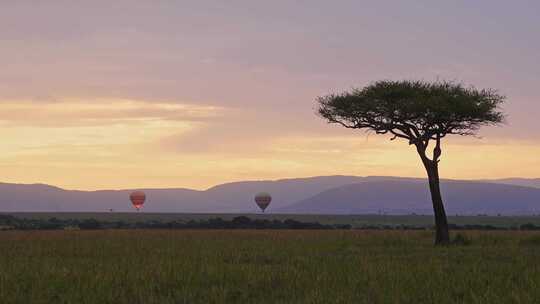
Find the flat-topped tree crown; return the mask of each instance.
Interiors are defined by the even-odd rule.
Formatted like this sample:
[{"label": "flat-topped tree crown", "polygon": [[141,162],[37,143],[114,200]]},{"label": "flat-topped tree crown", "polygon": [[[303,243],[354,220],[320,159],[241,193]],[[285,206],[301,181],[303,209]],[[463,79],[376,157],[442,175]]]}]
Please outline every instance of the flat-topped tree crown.
[{"label": "flat-topped tree crown", "polygon": [[480,90],[451,82],[437,82],[431,83],[419,81],[378,81],[362,89],[357,89],[340,94],[333,94],[321,97],[317,99],[319,106],[318,113],[330,123],[337,123],[349,128],[370,130],[380,134],[392,134],[396,138],[405,138],[411,143],[426,148],[430,139],[439,140],[449,134],[466,135],[474,135],[481,126],[502,123],[504,116],[498,107],[504,100],[504,96],[499,95],[495,90],[487,89]]},{"label": "flat-topped tree crown", "polygon": [[[379,134],[393,134],[392,139],[401,138],[408,140],[409,144],[415,145],[418,153],[427,172],[434,210],[436,226],[436,244],[444,244],[449,242],[448,226],[440,191],[438,165],[441,154],[441,139],[448,135],[474,135],[481,126],[500,124],[505,118],[499,107],[506,98],[490,88],[481,90],[472,87],[465,87],[459,83],[447,82],[399,81],[378,81],[362,89],[357,89],[340,94],[333,94],[317,98],[318,113],[330,123],[336,123],[348,128],[373,131]],[[435,141],[432,158],[425,154],[431,140]]]}]

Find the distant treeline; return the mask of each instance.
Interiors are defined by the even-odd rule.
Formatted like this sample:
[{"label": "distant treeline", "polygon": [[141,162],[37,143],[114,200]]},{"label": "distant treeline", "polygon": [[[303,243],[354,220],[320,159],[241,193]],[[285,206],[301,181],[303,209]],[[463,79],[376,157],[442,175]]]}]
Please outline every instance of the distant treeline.
[{"label": "distant treeline", "polygon": [[183,221],[161,221],[153,220],[133,222],[117,221],[101,221],[93,218],[81,220],[73,219],[59,219],[54,217],[47,219],[33,219],[19,218],[9,215],[0,215],[0,230],[58,230],[62,229],[66,230],[89,229],[328,229],[352,229],[351,225],[336,224],[330,225],[321,224],[316,222],[302,222],[291,219],[281,220],[265,220],[259,219],[253,220],[245,216],[240,216],[236,217],[231,220],[224,220],[220,218]]},{"label": "distant treeline", "polygon": [[[92,218],[86,219],[59,219],[54,217],[46,219],[36,219],[20,218],[9,215],[4,215],[0,214],[0,230],[77,230],[81,229],[85,230],[90,229],[318,229],[325,230],[336,229],[347,230],[351,229],[378,230],[420,230],[433,229],[429,227],[406,225],[365,225],[357,227],[347,224],[323,224],[316,222],[301,222],[293,219],[279,220],[253,219],[245,216],[240,216],[236,217],[231,220],[226,220],[219,218],[183,221],[178,220],[168,221],[151,220],[134,222],[118,221],[105,221]],[[518,226],[504,227],[489,225],[463,225],[449,224],[450,229],[455,230],[540,230],[540,226],[529,223]]]}]

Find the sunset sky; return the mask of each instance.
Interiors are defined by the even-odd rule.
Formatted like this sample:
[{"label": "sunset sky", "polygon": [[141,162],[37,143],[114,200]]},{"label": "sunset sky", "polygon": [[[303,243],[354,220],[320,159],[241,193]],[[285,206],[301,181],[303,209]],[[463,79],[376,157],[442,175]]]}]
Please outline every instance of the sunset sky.
[{"label": "sunset sky", "polygon": [[151,187],[184,187],[202,189],[220,183],[239,180],[270,179],[324,175],[362,175],[425,176],[414,150],[404,142],[329,125],[315,115],[315,100],[317,96],[363,86],[375,80],[390,79],[454,80],[481,88],[495,88],[508,97],[504,110],[508,115],[506,126],[481,129],[478,138],[449,137],[444,143],[441,170],[442,177],[467,179],[511,177],[540,177],[540,1],[379,1],[76,1],[0,1],[0,182],[45,183],[71,189],[109,189]]}]

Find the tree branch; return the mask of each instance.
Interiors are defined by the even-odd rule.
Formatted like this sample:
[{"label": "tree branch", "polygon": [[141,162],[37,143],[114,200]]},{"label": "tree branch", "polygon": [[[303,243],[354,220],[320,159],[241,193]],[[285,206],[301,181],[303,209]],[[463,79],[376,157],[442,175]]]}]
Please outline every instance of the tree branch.
[{"label": "tree branch", "polygon": [[439,162],[439,157],[440,157],[442,152],[441,149],[441,137],[439,133],[437,133],[436,140],[436,144],[433,151],[433,162]]}]

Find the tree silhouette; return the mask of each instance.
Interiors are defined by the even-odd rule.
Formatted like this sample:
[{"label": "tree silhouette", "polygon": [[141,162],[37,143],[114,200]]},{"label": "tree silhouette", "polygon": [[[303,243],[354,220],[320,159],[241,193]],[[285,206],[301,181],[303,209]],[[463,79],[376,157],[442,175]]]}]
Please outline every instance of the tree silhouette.
[{"label": "tree silhouette", "polygon": [[[449,242],[448,225],[440,190],[438,165],[442,153],[441,140],[448,135],[474,135],[481,126],[503,123],[504,116],[498,107],[505,101],[505,97],[490,89],[479,90],[473,87],[465,87],[458,83],[443,81],[431,82],[417,81],[378,81],[361,89],[357,89],[340,94],[333,94],[317,98],[318,106],[318,113],[330,123],[335,123],[351,129],[362,129],[380,134],[391,134],[393,139],[400,138],[407,140],[409,144],[415,146],[427,173],[435,217],[436,231],[435,244],[444,244]],[[433,146],[432,157],[428,156],[428,148],[431,142]]]}]

